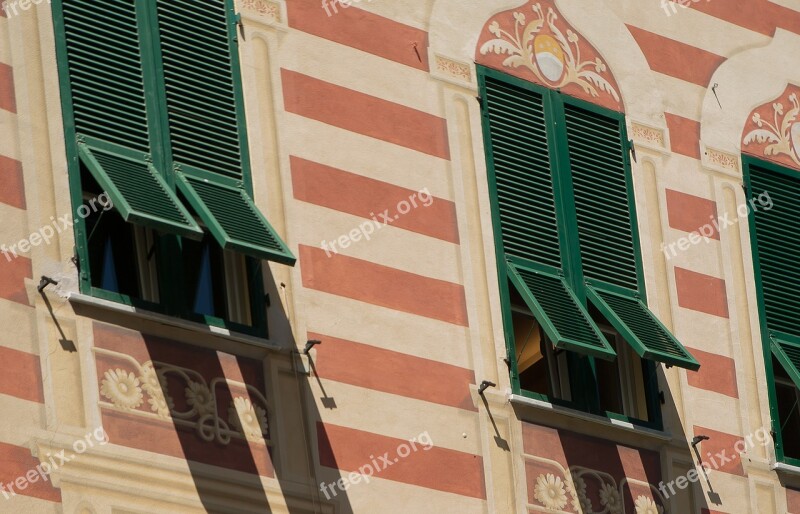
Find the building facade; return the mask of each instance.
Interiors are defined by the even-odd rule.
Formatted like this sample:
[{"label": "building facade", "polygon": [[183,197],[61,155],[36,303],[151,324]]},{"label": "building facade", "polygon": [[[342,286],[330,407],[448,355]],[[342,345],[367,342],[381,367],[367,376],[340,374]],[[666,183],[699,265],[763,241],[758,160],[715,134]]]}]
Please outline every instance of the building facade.
[{"label": "building facade", "polygon": [[127,513],[443,513],[728,514],[800,512],[800,303],[794,294],[800,283],[800,2],[796,0],[348,0],[112,0],[9,0],[0,13],[0,401],[0,512]]}]

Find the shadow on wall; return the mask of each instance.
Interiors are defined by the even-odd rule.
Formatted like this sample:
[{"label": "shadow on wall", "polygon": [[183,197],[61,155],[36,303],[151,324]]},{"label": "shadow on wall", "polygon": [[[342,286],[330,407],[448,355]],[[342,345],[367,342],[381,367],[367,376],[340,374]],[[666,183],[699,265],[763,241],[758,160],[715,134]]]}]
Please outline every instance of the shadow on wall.
[{"label": "shadow on wall", "polygon": [[[310,376],[294,372],[286,355],[274,355],[285,371],[280,382],[266,376],[265,370],[277,368],[266,366],[264,360],[232,355],[134,331],[138,320],[102,320],[129,326],[125,328],[98,323],[94,325],[95,353],[100,392],[102,422],[112,444],[185,459],[201,502],[207,512],[232,513],[280,513],[302,514],[335,512],[352,512],[345,490],[329,500],[323,496],[319,484],[318,440],[326,439],[325,429],[309,387]],[[327,481],[339,479],[338,465],[328,454],[325,474]],[[292,397],[275,402],[277,394],[287,394]],[[274,383],[282,383],[278,391],[267,391]],[[279,438],[274,427],[285,427]],[[272,409],[276,404],[284,407],[282,413]],[[91,318],[102,319],[102,314],[93,312]],[[271,309],[282,309],[280,302],[274,303]],[[273,503],[281,497],[280,505]]]}]

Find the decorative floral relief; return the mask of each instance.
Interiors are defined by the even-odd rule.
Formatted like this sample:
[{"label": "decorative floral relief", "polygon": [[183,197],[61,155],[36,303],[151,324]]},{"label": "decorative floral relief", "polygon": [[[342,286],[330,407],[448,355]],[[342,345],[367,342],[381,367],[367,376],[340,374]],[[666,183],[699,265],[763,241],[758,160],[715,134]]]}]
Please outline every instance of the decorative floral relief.
[{"label": "decorative floral relief", "polygon": [[486,41],[479,50],[482,55],[490,53],[509,56],[502,62],[503,66],[514,68],[523,67],[531,71],[539,81],[552,87],[560,88],[572,83],[580,86],[586,94],[597,97],[603,92],[609,94],[616,102],[620,100],[618,93],[609,81],[603,76],[607,71],[607,65],[598,57],[593,60],[582,60],[580,37],[570,29],[566,29],[566,37],[559,27],[558,16],[553,7],[547,7],[547,14],[542,10],[541,2],[531,5],[534,16],[529,20],[525,13],[517,11],[513,12],[513,30],[504,30],[496,19],[490,23],[488,30],[496,38]]},{"label": "decorative floral relief", "polygon": [[592,503],[587,494],[587,486],[584,480],[579,476],[573,476],[572,479],[574,486],[574,491],[572,505],[576,512],[593,512]]},{"label": "decorative floral relief", "polygon": [[665,147],[663,131],[635,123],[632,123],[632,136],[634,140],[649,143],[662,148]]},{"label": "decorative floral relief", "polygon": [[765,156],[778,156],[783,155],[789,157],[796,165],[800,165],[800,122],[799,118],[800,108],[797,92],[788,95],[788,100],[792,107],[785,111],[785,105],[779,101],[772,103],[772,120],[767,119],[757,110],[751,115],[751,121],[757,128],[746,133],[743,139],[743,147],[753,144],[764,145],[763,152]]},{"label": "decorative floral relief", "polygon": [[[547,512],[590,514],[626,514],[623,492],[627,489],[632,495],[631,486],[636,487],[635,514],[664,514],[665,510],[663,506],[664,500],[657,489],[653,485],[633,479],[624,478],[618,482],[608,473],[580,466],[572,466],[567,470],[559,463],[553,460],[526,454],[526,461],[539,464],[536,481],[533,487],[533,495],[538,504],[528,505],[529,509],[536,511]],[[649,491],[652,497],[639,493]],[[555,472],[547,472],[548,467]],[[657,502],[651,498],[659,498]],[[592,482],[592,487],[587,486]]]},{"label": "decorative floral relief", "polygon": [[706,147],[706,154],[708,163],[715,165],[721,168],[734,171],[738,171],[738,160],[736,156]]},{"label": "decorative floral relief", "polygon": [[[152,360],[141,364],[130,356],[110,350],[96,348],[95,352],[109,355],[128,362],[135,372],[120,368],[109,369],[104,374],[100,387],[100,393],[109,403],[100,402],[103,407],[160,419],[172,418],[173,423],[193,427],[202,439],[228,445],[233,437],[268,444],[267,401],[257,389],[247,384],[218,377],[206,382],[205,378],[193,370]],[[176,409],[176,403],[170,393],[169,376],[176,382],[184,384],[182,401],[187,410]],[[227,395],[233,393],[233,400],[227,410],[227,418],[223,419],[219,412],[225,407],[218,405],[216,390],[221,386]],[[143,404],[146,393],[150,412],[138,408]]]},{"label": "decorative floral relief", "polygon": [[608,510],[609,514],[621,514],[623,510],[622,500],[618,491],[613,485],[607,483],[603,483],[599,492],[601,506]]},{"label": "decorative floral relief", "polygon": [[235,397],[233,406],[229,408],[229,422],[239,430],[249,440],[257,440],[265,434],[268,428],[265,410],[252,404],[249,398]]},{"label": "decorative floral relief", "polygon": [[567,498],[564,485],[561,478],[549,473],[546,475],[540,475],[537,480],[534,490],[534,497],[547,508],[561,510],[567,503]]},{"label": "decorative floral relief", "polygon": [[663,514],[663,508],[659,506],[650,498],[644,495],[640,495],[635,502],[635,510],[636,514]]},{"label": "decorative floral relief", "polygon": [[123,410],[130,410],[139,407],[143,401],[143,395],[139,380],[133,373],[129,373],[123,369],[107,370],[102,381],[100,391],[102,395],[112,401],[114,405]]},{"label": "decorative floral relief", "polygon": [[436,66],[439,71],[447,74],[455,78],[461,79],[465,81],[471,81],[471,70],[469,65],[462,63],[440,56],[436,56]]},{"label": "decorative floral relief", "polygon": [[257,12],[262,15],[273,19],[276,21],[280,21],[280,5],[269,0],[241,0],[241,4],[242,8]]}]

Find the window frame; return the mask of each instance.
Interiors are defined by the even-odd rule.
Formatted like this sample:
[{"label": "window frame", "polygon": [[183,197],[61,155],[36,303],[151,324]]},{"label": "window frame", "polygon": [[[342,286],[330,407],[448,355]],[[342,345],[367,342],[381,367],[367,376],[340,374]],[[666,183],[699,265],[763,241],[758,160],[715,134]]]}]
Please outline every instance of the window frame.
[{"label": "window frame", "polygon": [[[766,377],[771,427],[771,433],[775,449],[776,461],[790,465],[800,467],[800,456],[796,458],[785,455],[783,442],[784,436],[780,421],[780,414],[778,406],[777,383],[773,362],[772,339],[768,324],[764,299],[764,294],[754,210],[749,208],[748,219],[748,226],[759,316],[759,329]],[[743,182],[749,201],[749,194],[752,190],[750,166],[755,165],[771,172],[791,177],[800,182],[800,170],[795,170],[770,161],[742,153],[742,162]]]},{"label": "window frame", "polygon": [[[488,67],[477,65],[479,98],[484,102],[486,76],[535,92],[543,97],[545,123],[555,204],[563,274],[565,279],[585,308],[589,306],[581,263],[577,218],[570,208],[575,202],[571,173],[566,127],[564,121],[564,102],[619,121],[620,137],[623,147],[626,185],[629,191],[628,202],[633,239],[639,295],[646,305],[646,295],[633,188],[629,148],[624,114],[609,110],[545,87]],[[482,103],[482,131],[487,169],[487,177],[499,288],[508,366],[513,394],[562,406],[657,430],[663,429],[655,361],[642,358],[643,368],[642,372],[644,401],[648,412],[648,421],[600,409],[594,357],[565,350],[569,363],[569,380],[572,399],[567,401],[523,389],[520,385],[520,376],[516,360],[509,275],[507,271],[507,260],[503,246],[500,213],[497,203],[498,191],[494,168],[494,162],[488,112]]]},{"label": "window frame", "polygon": [[[182,296],[183,274],[180,249],[181,236],[153,231],[155,241],[156,279],[159,299],[158,303],[103,289],[92,285],[86,222],[78,213],[83,202],[84,186],[81,174],[81,164],[73,101],[63,5],[64,0],[53,0],[52,5],[56,57],[63,123],[69,189],[74,225],[76,268],[78,268],[80,292],[93,297],[263,338],[268,337],[266,301],[263,279],[263,265],[259,259],[243,254],[248,282],[247,302],[250,307],[251,326],[221,318],[194,313],[184,304]],[[177,178],[173,169],[167,110],[158,26],[157,7],[156,2],[136,3],[135,11],[142,63],[143,93],[146,109],[150,156],[161,176],[173,193],[177,194]],[[224,4],[231,58],[232,79],[236,109],[242,166],[242,189],[253,199],[252,175],[238,40],[234,0],[223,0]],[[226,292],[237,289],[225,283]]]}]

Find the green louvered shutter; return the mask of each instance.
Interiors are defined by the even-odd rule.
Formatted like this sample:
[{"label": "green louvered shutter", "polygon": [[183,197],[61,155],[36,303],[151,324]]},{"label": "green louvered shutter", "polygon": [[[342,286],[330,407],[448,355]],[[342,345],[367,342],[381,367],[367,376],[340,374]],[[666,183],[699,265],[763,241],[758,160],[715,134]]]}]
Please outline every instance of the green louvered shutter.
[{"label": "green louvered shutter", "polygon": [[[762,297],[768,330],[800,337],[800,270],[800,172],[776,168],[765,163],[750,162],[748,167],[750,180],[749,195],[757,209],[753,209],[756,246],[761,279]],[[758,196],[766,192],[774,205],[768,210],[761,207],[757,200]]]},{"label": "green louvered shutter", "polygon": [[536,271],[509,263],[507,275],[518,290],[547,335],[556,347],[578,352],[610,360],[615,359],[615,353],[604,336],[562,276],[540,271]]},{"label": "green louvered shutter", "polygon": [[581,260],[584,276],[634,290],[638,289],[636,259],[627,176],[626,149],[621,136],[624,132],[624,119],[616,114],[602,115],[572,104],[565,98],[564,110],[569,160],[575,199],[575,210],[578,228]]},{"label": "green louvered shutter", "polygon": [[771,340],[771,349],[773,354],[783,367],[796,386],[800,389],[800,338],[788,337],[779,338],[773,337]]},{"label": "green louvered shutter", "polygon": [[640,298],[637,259],[638,245],[633,224],[635,223],[632,184],[630,180],[624,120],[623,115],[564,96],[564,130],[566,135],[574,197],[581,263],[584,276],[587,280],[587,297],[641,357],[694,370],[699,369],[699,364],[687,350],[663,325]]},{"label": "green louvered shutter", "polygon": [[486,76],[485,81],[485,110],[487,114],[491,144],[491,156],[497,192],[497,205],[500,215],[500,227],[505,254],[561,269],[561,260],[554,193],[542,94]]},{"label": "green louvered shutter", "polygon": [[157,0],[157,9],[161,57],[163,63],[170,145],[179,188],[222,247],[260,258],[293,264],[295,258],[255,205],[247,190],[245,178],[249,164],[244,113],[238,76],[236,36],[231,2],[227,0],[208,0],[201,2],[186,0]]},{"label": "green louvered shutter", "polygon": [[[797,293],[800,289],[800,190],[800,172],[753,159],[745,156],[743,160],[749,176],[748,194],[752,206],[751,214],[755,231],[754,260],[758,265],[757,276],[760,276],[760,298],[762,303],[771,351],[797,386],[800,389],[800,298]],[[766,193],[771,203],[766,206],[759,202],[759,197]]]},{"label": "green louvered shutter", "polygon": [[137,17],[137,3],[133,0],[98,2],[91,0],[56,0],[54,7],[57,32],[65,43],[72,112],[82,163],[104,189],[125,220],[185,236],[200,238],[202,231],[163,180],[162,172],[152,163],[142,56]]},{"label": "green louvered shutter", "polygon": [[494,202],[498,215],[508,277],[556,347],[609,359],[615,358],[615,353],[564,278],[553,180],[551,152],[546,121],[544,95],[533,89],[505,81],[488,70],[481,76],[489,163],[496,192]]},{"label": "green louvered shutter", "polygon": [[700,366],[697,361],[676,338],[672,335],[639,298],[625,293],[613,292],[599,288],[587,286],[587,295],[589,299],[642,358],[648,359],[693,370],[698,370]]}]

